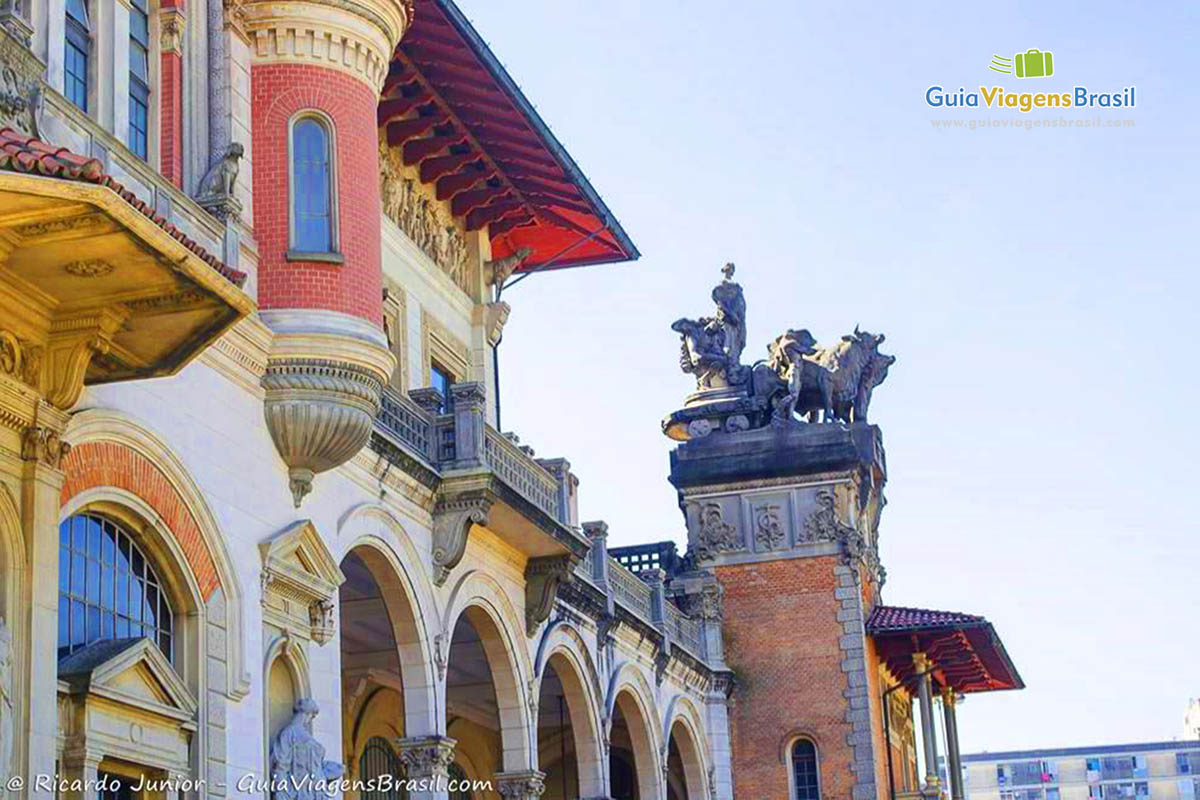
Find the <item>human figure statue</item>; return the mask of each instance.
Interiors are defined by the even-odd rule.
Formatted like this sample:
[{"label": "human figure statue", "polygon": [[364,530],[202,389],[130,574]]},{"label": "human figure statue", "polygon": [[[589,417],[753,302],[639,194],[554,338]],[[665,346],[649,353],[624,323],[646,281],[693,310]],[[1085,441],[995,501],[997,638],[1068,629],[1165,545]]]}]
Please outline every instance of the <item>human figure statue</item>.
[{"label": "human figure statue", "polygon": [[681,370],[696,376],[699,390],[741,386],[749,382],[750,369],[740,363],[740,358],[746,342],[746,304],[741,286],[732,280],[735,266],[728,262],[722,269],[724,279],[712,290],[711,297],[717,308],[715,316],[695,319],[681,318],[670,327],[681,335]]},{"label": "human figure statue", "polygon": [[746,303],[741,286],[732,280],[736,268],[733,263],[726,263],[721,271],[724,277],[721,283],[714,287],[711,297],[717,307],[716,321],[721,327],[724,333],[724,350],[731,365],[738,365],[746,343]]},{"label": "human figure statue", "polygon": [[0,775],[11,775],[12,755],[15,732],[15,725],[13,687],[13,672],[12,635],[4,620],[0,618]]},{"label": "human figure statue", "polygon": [[318,704],[310,698],[300,698],[293,705],[293,718],[278,734],[271,746],[271,780],[273,800],[326,800],[327,794],[325,787],[328,782],[341,777],[345,772],[342,764],[325,760],[325,749],[312,734],[313,721],[319,712]]}]

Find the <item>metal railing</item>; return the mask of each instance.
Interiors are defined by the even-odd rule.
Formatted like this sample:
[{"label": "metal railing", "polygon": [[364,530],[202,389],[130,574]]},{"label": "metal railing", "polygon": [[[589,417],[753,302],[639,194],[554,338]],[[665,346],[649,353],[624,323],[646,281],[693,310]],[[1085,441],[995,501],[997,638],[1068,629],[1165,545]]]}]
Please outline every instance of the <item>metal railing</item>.
[{"label": "metal railing", "polygon": [[566,523],[558,503],[558,481],[518,446],[489,425],[485,430],[484,457],[485,463],[506,483],[532,504],[560,522]]},{"label": "metal railing", "polygon": [[385,388],[381,398],[381,409],[376,422],[402,443],[407,445],[428,461],[432,461],[434,457],[433,443],[434,427],[432,419],[408,398],[392,389]]}]

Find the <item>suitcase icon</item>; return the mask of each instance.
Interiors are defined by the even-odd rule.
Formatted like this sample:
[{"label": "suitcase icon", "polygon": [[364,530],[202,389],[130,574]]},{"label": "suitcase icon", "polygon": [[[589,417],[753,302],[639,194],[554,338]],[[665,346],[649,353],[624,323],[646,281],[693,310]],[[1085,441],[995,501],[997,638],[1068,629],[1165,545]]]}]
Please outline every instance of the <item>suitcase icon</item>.
[{"label": "suitcase icon", "polygon": [[1052,53],[1048,51],[1043,52],[1036,49],[1031,49],[1024,53],[1018,53],[1015,57],[1015,71],[1018,78],[1048,77],[1053,75],[1053,60]]}]

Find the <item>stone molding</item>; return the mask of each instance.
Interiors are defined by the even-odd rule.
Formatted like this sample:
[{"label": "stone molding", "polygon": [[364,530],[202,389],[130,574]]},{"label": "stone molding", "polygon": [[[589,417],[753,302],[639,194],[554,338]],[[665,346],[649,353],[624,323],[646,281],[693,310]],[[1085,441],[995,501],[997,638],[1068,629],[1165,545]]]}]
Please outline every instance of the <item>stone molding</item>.
[{"label": "stone molding", "polygon": [[386,78],[393,50],[413,20],[411,4],[397,0],[226,0],[227,19],[249,40],[255,63],[305,63],[341,71],[365,82],[377,93]]},{"label": "stone molding", "polygon": [[452,371],[457,382],[464,382],[471,378],[471,361],[469,348],[443,324],[425,309],[422,309],[421,318],[423,384],[427,386],[431,383],[431,365],[433,360],[437,360],[443,367]]},{"label": "stone molding", "polygon": [[331,640],[334,632],[333,611],[337,588],[345,581],[345,577],[311,520],[302,520],[261,542],[259,548],[263,564],[262,579],[262,602],[265,621],[273,622],[283,629],[322,645]]},{"label": "stone molding", "polygon": [[545,791],[545,774],[537,769],[496,773],[494,777],[498,794],[505,800],[538,800]]}]

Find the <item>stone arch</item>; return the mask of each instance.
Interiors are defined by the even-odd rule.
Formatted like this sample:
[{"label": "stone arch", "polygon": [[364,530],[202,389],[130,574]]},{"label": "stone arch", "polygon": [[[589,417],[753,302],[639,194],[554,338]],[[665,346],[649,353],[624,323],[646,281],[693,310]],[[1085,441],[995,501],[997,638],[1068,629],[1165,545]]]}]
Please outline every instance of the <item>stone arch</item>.
[{"label": "stone arch", "polygon": [[709,773],[708,742],[702,717],[692,700],[684,695],[676,695],[668,704],[663,731],[664,753],[669,752],[670,741],[674,738],[682,761],[687,792],[690,799],[699,800],[709,796]]},{"label": "stone arch", "polygon": [[615,670],[611,684],[611,695],[608,700],[607,725],[611,734],[612,725],[618,708],[629,730],[635,762],[640,800],[663,800],[663,766],[666,762],[661,758],[658,725],[659,716],[654,700],[654,693],[642,672],[633,664],[626,662]]},{"label": "stone arch", "polygon": [[250,691],[250,676],[246,668],[246,651],[243,591],[223,532],[202,492],[183,463],[162,438],[126,414],[115,410],[95,408],[73,414],[64,437],[74,445],[63,461],[64,483],[60,499],[65,508],[82,492],[103,487],[123,489],[152,508],[179,547],[181,554],[194,573],[199,595],[211,608],[210,620],[224,629],[227,648],[225,694],[236,701],[245,697]]},{"label": "stone arch", "polygon": [[287,704],[292,704],[296,699],[312,696],[308,659],[303,644],[285,633],[273,639],[266,651],[263,662],[263,750],[264,764],[270,764],[270,744],[273,734],[273,728],[279,727],[280,718],[291,713],[290,707],[277,710],[273,702],[282,699],[273,696],[274,680],[281,667],[291,679],[290,694],[282,700]]},{"label": "stone arch", "polygon": [[536,676],[530,691],[536,691],[537,685],[544,676],[546,665],[553,665],[563,689],[571,719],[579,778],[579,793],[583,797],[603,796],[607,788],[606,764],[603,752],[603,726],[596,671],[582,637],[574,627],[562,621],[556,621],[545,633],[540,643],[535,666]]},{"label": "stone arch", "polygon": [[339,564],[352,553],[363,559],[380,589],[397,646],[403,690],[406,736],[431,735],[441,730],[434,649],[430,637],[431,621],[436,627],[435,603],[430,585],[421,569],[412,570],[407,565],[419,565],[424,562],[400,521],[385,508],[375,504],[363,504],[353,508],[339,521],[338,538],[345,543],[338,555]]},{"label": "stone arch", "polygon": [[452,590],[443,623],[444,636],[447,649],[456,624],[460,617],[466,617],[479,635],[492,675],[500,717],[503,767],[505,771],[527,770],[533,766],[536,731],[530,717],[530,701],[532,667],[524,639],[524,620],[517,612],[504,590],[493,578],[478,570],[464,571]]}]

